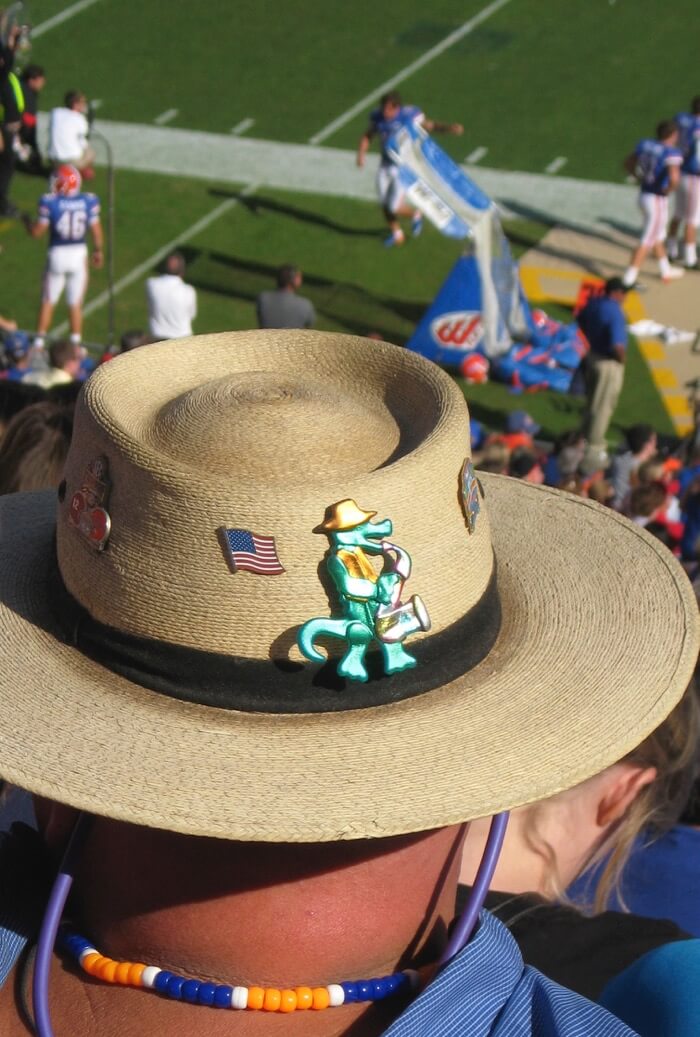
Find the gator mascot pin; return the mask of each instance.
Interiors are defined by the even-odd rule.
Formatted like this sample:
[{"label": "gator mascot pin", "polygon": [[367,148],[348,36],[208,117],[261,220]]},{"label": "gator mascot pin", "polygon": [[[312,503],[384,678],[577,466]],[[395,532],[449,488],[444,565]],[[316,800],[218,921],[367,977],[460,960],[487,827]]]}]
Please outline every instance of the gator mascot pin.
[{"label": "gator mascot pin", "polygon": [[[393,531],[391,520],[370,522],[377,513],[364,511],[350,498],[328,507],[324,522],[313,531],[326,534],[331,542],[325,565],[338,593],[342,617],[312,618],[301,627],[297,639],[300,650],[308,660],[324,662],[326,657],[313,644],[319,636],[325,635],[345,640],[348,646],[338,666],[339,675],[355,681],[368,681],[364,659],[371,643],[376,640],[381,650],[385,674],[390,674],[415,667],[416,659],[404,649],[403,642],[411,633],[430,630],[430,618],[420,597],[416,594],[402,604],[401,597],[404,585],[411,572],[411,560],[407,552],[387,539]],[[369,556],[383,556],[383,569],[377,574]]]}]

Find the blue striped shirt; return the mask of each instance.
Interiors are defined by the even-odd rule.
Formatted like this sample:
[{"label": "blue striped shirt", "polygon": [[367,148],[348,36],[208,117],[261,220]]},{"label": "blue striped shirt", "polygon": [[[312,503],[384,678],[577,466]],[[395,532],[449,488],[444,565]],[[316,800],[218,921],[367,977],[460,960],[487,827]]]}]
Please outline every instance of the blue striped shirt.
[{"label": "blue striped shirt", "polygon": [[525,965],[515,940],[501,923],[487,912],[482,912],[479,928],[467,946],[385,1032],[385,1037],[635,1037],[634,1032],[604,1009],[549,980],[535,969]]}]

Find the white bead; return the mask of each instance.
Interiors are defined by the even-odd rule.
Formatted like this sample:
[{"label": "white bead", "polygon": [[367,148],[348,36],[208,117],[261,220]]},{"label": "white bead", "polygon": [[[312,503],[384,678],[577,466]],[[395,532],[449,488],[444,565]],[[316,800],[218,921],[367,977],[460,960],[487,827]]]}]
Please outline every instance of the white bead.
[{"label": "white bead", "polygon": [[86,957],[91,954],[98,953],[96,948],[91,947],[87,947],[80,953],[79,960],[81,965]]},{"label": "white bead", "polygon": [[141,976],[141,985],[147,988],[152,988],[158,974],[162,971],[160,968],[153,966],[146,966]]},{"label": "white bead", "polygon": [[248,1002],[248,988],[241,986],[234,986],[232,991],[231,1004],[231,1008],[236,1009],[246,1009]]},{"label": "white bead", "polygon": [[418,990],[421,984],[421,980],[419,972],[413,969],[408,968],[401,971],[409,978],[412,990]]},{"label": "white bead", "polygon": [[335,1007],[342,1005],[345,999],[345,993],[343,987],[338,984],[331,984],[326,987],[330,1000],[330,1006]]}]

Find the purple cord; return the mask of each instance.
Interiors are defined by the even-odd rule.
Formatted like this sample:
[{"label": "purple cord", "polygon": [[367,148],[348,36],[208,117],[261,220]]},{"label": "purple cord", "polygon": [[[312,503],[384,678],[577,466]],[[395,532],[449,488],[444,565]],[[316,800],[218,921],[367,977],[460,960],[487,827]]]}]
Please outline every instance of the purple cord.
[{"label": "purple cord", "polygon": [[465,908],[455,925],[454,930],[438,963],[438,967],[443,967],[465,946],[471,936],[488,891],[501,851],[509,816],[508,811],[493,816],[482,858]]},{"label": "purple cord", "polygon": [[[50,969],[54,946],[58,929],[73,880],[73,869],[84,840],[91,818],[89,814],[81,813],[73,829],[50,896],[41,926],[34,969],[33,1006],[37,1037],[54,1037],[50,1016],[49,1001],[49,989]],[[456,924],[454,931],[438,964],[440,968],[451,960],[466,944],[471,936],[489,888],[499,857],[508,821],[508,811],[493,816],[483,855],[465,909]]]},{"label": "purple cord", "polygon": [[67,845],[45,912],[39,936],[34,967],[33,996],[32,994],[35,1028],[37,1037],[54,1037],[50,1016],[49,1001],[49,984],[51,963],[57,932],[73,880],[73,869],[84,840],[91,818],[89,814],[81,813],[76,822]]}]

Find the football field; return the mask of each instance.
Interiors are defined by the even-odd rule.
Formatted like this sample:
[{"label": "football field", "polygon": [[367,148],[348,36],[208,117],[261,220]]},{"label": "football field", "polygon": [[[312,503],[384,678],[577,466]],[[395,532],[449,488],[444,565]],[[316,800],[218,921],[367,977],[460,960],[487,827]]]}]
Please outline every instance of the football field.
[{"label": "football field", "polygon": [[[623,184],[622,157],[659,119],[685,107],[699,88],[690,54],[696,0],[593,0],[585,5],[578,0],[434,0],[429,6],[408,0],[336,5],[307,0],[299,6],[211,0],[206,5],[164,0],[82,0],[72,3],[31,0],[35,32],[31,60],[45,65],[49,80],[40,102],[44,111],[60,102],[66,89],[81,88],[97,103],[97,127],[109,139],[110,123],[131,123],[135,142],[144,128],[214,133],[212,141],[275,142],[274,176],[238,177],[235,155],[224,179],[213,165],[208,146],[193,146],[186,169],[167,166],[169,173],[143,171],[148,162],[117,168],[114,246],[117,332],[146,324],[143,281],[167,249],[181,242],[188,257],[188,278],[199,290],[198,332],[253,326],[255,294],[269,286],[278,264],[293,260],[305,270],[305,289],[319,312],[318,327],[362,333],[372,330],[404,343],[461,249],[429,228],[419,240],[391,253],[381,248],[383,225],[378,207],[371,200],[372,174],[354,169],[352,152],[380,93],[394,87],[436,119],[464,123],[465,136],[441,138],[441,144],[478,179],[482,168]],[[34,322],[44,246],[28,239],[19,223],[0,222],[2,286],[0,309],[30,328]],[[285,146],[307,156],[312,170],[322,154],[347,168],[363,191],[309,189],[285,161]],[[86,337],[104,342],[107,332],[106,275],[93,273],[87,303]],[[13,197],[22,208],[32,210],[44,184],[35,178],[16,176]],[[544,232],[546,225],[522,220],[509,225],[518,252]],[[101,166],[94,189],[106,200],[106,174]],[[657,73],[661,54],[674,55],[664,76]]]}]

